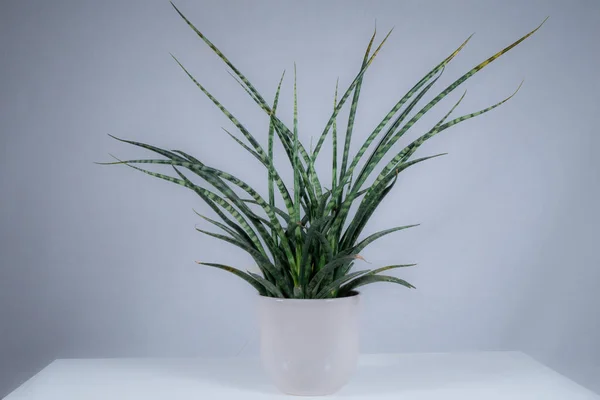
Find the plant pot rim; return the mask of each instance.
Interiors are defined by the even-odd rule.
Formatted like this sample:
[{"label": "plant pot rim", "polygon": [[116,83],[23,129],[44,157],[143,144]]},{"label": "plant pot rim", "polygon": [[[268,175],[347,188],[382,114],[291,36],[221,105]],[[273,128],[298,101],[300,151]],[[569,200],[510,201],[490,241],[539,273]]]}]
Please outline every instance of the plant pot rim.
[{"label": "plant pot rim", "polygon": [[334,298],[318,299],[306,299],[284,298],[277,298],[273,297],[265,296],[258,294],[257,295],[260,299],[264,299],[266,301],[270,301],[280,303],[316,303],[334,303],[352,300],[362,297],[360,291],[353,291],[350,295],[343,297]]}]

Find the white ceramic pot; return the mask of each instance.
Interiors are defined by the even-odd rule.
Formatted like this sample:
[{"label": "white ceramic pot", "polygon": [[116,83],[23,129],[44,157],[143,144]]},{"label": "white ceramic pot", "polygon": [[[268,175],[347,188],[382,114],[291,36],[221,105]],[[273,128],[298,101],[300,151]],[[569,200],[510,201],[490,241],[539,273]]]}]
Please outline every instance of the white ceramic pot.
[{"label": "white ceramic pot", "polygon": [[315,396],[332,394],[346,384],[356,367],[359,351],[358,317],[360,296],[356,294],[348,297],[332,299],[280,299],[261,296],[259,300],[261,348],[261,358],[265,370],[279,390],[287,394]]}]

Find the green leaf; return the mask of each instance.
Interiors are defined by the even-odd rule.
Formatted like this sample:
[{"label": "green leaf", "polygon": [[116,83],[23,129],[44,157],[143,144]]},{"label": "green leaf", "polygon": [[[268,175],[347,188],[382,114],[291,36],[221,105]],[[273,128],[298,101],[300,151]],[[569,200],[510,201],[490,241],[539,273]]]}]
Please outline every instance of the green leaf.
[{"label": "green leaf", "polygon": [[389,282],[399,284],[408,288],[416,288],[406,281],[395,277],[382,275],[366,275],[368,276],[363,276],[356,279],[343,286],[340,290],[338,296],[342,297],[346,295],[350,292],[362,286],[373,283],[380,282]]},{"label": "green leaf", "polygon": [[[332,158],[332,190],[335,190],[337,183],[337,160],[338,156],[337,151],[337,118],[335,118],[332,127],[332,153],[333,151]],[[338,78],[335,89],[334,100],[334,111],[337,104],[338,88],[339,82],[339,78]]]},{"label": "green leaf", "polygon": [[[228,134],[233,140],[248,152],[262,163],[264,163],[263,161],[263,157],[259,155],[260,154],[253,150],[242,141],[226,129],[222,127],[222,130]],[[267,167],[268,171],[269,170],[271,169]]]},{"label": "green leaf", "polygon": [[224,270],[233,274],[241,278],[251,285],[262,295],[267,295],[264,287],[256,281],[253,277],[246,273],[233,267],[223,264],[202,262],[196,261],[197,264],[208,266]]},{"label": "green leaf", "polygon": [[406,225],[380,231],[369,236],[363,240],[358,244],[351,249],[346,252],[350,253],[355,254],[361,251],[370,244],[376,240],[382,237],[391,233],[410,228],[415,227],[420,225],[418,224],[413,224],[411,225]]},{"label": "green leaf", "polygon": [[[362,84],[363,76],[357,81],[354,91],[353,98],[351,103],[344,145],[342,162],[341,171],[343,175],[346,171],[352,134],[359,98]],[[376,28],[370,40],[364,55],[361,70],[366,68],[369,58],[371,48],[376,35]]]},{"label": "green leaf", "polygon": [[300,278],[299,283],[302,287],[307,284],[309,276],[311,272],[311,267],[310,250],[319,242],[319,238],[317,234],[319,232],[326,226],[328,222],[332,220],[334,216],[328,216],[314,223],[308,228],[301,253],[299,265],[299,276]]},{"label": "green leaf", "polygon": [[300,221],[300,191],[301,193],[300,184],[299,172],[298,157],[298,121],[297,98],[296,71],[296,67],[294,64],[294,86],[293,127],[293,163],[294,185],[294,202],[295,206],[294,213],[295,211],[294,218],[295,221]]},{"label": "green leaf", "polygon": [[[290,224],[292,220],[290,216],[284,211],[279,208],[275,207],[271,207],[270,205],[267,205],[270,209],[278,215],[282,217],[287,224]],[[243,199],[242,201],[252,204],[256,204],[259,205],[259,204],[256,200],[252,199]]]},{"label": "green leaf", "polygon": [[[315,234],[320,242],[322,247],[324,251],[324,256],[325,254],[324,260],[326,263],[331,261],[334,258],[333,251],[326,237],[322,232],[316,231],[315,230]],[[320,265],[319,268],[320,270]]]},{"label": "green leaf", "polygon": [[402,264],[398,265],[391,265],[383,267],[373,270],[368,273],[368,275],[375,275],[385,271],[398,268],[402,268],[415,266],[418,264]]},{"label": "green leaf", "polygon": [[343,255],[336,258],[328,263],[315,274],[309,283],[307,289],[307,293],[310,293],[313,298],[317,294],[316,291],[321,282],[329,273],[334,271],[336,267],[337,268],[353,261],[358,258],[363,258],[355,254],[351,255]]},{"label": "green leaf", "polygon": [[[274,164],[274,156],[273,152],[274,142],[274,126],[271,121],[269,125],[268,138],[268,157],[272,165]],[[269,201],[269,205],[273,208],[275,208],[274,185],[274,178],[271,169],[269,169],[268,174],[268,183]],[[280,91],[284,76],[286,75],[284,70],[280,79],[275,96],[273,106],[272,113],[275,114],[277,109]],[[275,238],[276,233],[273,231],[273,235]]]},{"label": "green leaf", "polygon": [[[118,141],[129,144],[149,150],[173,160],[186,161],[186,159],[174,153],[148,144],[139,142],[122,139],[109,134],[107,135]],[[106,165],[110,164],[116,164],[114,163],[98,163]],[[119,163],[121,162],[119,159]]]},{"label": "green leaf", "polygon": [[194,213],[206,221],[218,227],[230,235],[237,240],[245,243],[248,245],[252,246],[252,242],[248,240],[247,242],[246,237],[242,237],[237,231],[231,228],[226,225],[205,216],[199,213],[194,210]]},{"label": "green leaf", "polygon": [[349,281],[357,277],[365,274],[369,272],[369,270],[365,270],[361,271],[357,271],[346,275],[333,281],[333,282],[323,288],[319,292],[314,298],[320,299],[330,297],[332,297],[340,287],[340,286]]},{"label": "green leaf", "polygon": [[274,297],[283,298],[285,297],[279,288],[271,282],[256,274],[251,272],[247,273],[253,278],[261,285],[266,289],[266,291]]}]

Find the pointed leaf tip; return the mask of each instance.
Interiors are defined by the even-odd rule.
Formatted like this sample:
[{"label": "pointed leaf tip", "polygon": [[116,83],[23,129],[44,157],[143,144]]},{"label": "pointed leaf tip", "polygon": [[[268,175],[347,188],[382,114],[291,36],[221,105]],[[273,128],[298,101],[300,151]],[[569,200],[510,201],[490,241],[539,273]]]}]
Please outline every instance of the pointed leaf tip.
[{"label": "pointed leaf tip", "polygon": [[372,264],[368,261],[363,257],[359,254],[357,254],[353,257],[367,263]]},{"label": "pointed leaf tip", "polygon": [[183,17],[183,15],[182,14],[174,3],[173,1],[169,1],[169,2],[174,9]]},{"label": "pointed leaf tip", "polygon": [[524,82],[524,78],[520,83],[519,86],[518,86],[513,95],[513,97],[515,93],[516,94],[519,91],[522,86]]},{"label": "pointed leaf tip", "polygon": [[442,69],[442,73],[444,71],[445,65],[449,63],[467,44],[474,35],[476,33],[472,33],[453,53],[444,60],[444,65]]}]

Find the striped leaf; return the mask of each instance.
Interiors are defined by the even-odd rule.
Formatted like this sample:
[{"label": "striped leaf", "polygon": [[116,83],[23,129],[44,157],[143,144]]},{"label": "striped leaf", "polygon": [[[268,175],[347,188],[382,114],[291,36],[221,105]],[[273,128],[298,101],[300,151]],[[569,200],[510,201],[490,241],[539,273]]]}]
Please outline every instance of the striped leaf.
[{"label": "striped leaf", "polygon": [[285,298],[284,294],[281,291],[276,285],[260,276],[254,273],[250,272],[248,272],[249,275],[256,280],[259,284],[263,286],[269,294],[273,297],[281,298]]},{"label": "striped leaf", "polygon": [[375,275],[388,270],[399,268],[403,268],[415,266],[418,264],[401,264],[399,265],[391,265],[383,267],[373,270],[368,273],[368,275]]},{"label": "striped leaf", "polygon": [[393,228],[380,231],[369,236],[363,240],[355,246],[350,250],[345,251],[345,252],[353,254],[359,253],[361,251],[370,244],[376,240],[382,237],[391,233],[410,228],[415,227],[420,225],[418,224],[413,224],[411,225],[407,225]]},{"label": "striped leaf", "polygon": [[343,297],[350,292],[355,290],[359,287],[369,284],[379,282],[389,282],[399,284],[408,288],[414,289],[415,287],[406,281],[395,277],[383,275],[369,275],[360,277],[348,283],[341,288],[339,293],[339,297]]},{"label": "striped leaf", "polygon": [[309,283],[307,287],[307,292],[313,297],[317,294],[316,292],[322,280],[337,268],[346,265],[350,263],[356,259],[361,257],[355,254],[351,255],[343,255],[339,256],[333,260],[328,263],[315,274]]},{"label": "striped leaf", "polygon": [[[351,102],[345,138],[342,161],[341,172],[345,173],[347,165],[352,133],[359,99],[363,76],[357,81],[354,91],[352,102]],[[370,51],[376,35],[376,28],[370,40],[364,55],[361,70],[365,68],[368,62]]]},{"label": "striped leaf", "polygon": [[307,231],[304,241],[299,264],[299,276],[300,278],[299,283],[302,287],[307,284],[309,277],[313,271],[311,267],[311,255],[310,251],[315,248],[319,241],[318,233],[326,226],[329,221],[333,219],[333,216],[328,216],[312,224]]},{"label": "striped leaf", "polygon": [[[268,158],[270,161],[271,165],[274,165],[274,156],[273,152],[274,140],[274,127],[271,121],[269,125],[268,138]],[[273,208],[275,207],[274,187],[274,177],[270,168],[268,171],[268,181],[269,203],[270,207]],[[284,76],[286,75],[284,70],[280,79],[275,96],[273,106],[272,113],[275,114],[277,109],[280,91]],[[277,233],[273,232],[274,239]]]},{"label": "striped leaf", "polygon": [[241,278],[247,282],[255,288],[262,296],[267,294],[264,286],[262,285],[251,276],[249,274],[230,266],[222,264],[214,263],[202,262],[196,261],[197,264],[208,266],[224,270],[233,274]]},{"label": "striped leaf", "polygon": [[[337,149],[338,144],[337,143],[337,118],[335,118],[332,127],[332,190],[335,190],[337,183],[337,160],[338,156]],[[333,107],[335,111],[337,102],[339,78],[336,83]]]},{"label": "striped leaf", "polygon": [[245,240],[247,239],[243,237],[237,232],[235,230],[220,222],[207,217],[199,213],[194,210],[195,213],[200,217],[206,221],[218,227],[230,235],[237,240],[250,246],[252,246],[252,243]]},{"label": "striped leaf", "polygon": [[329,284],[319,291],[315,298],[320,299],[330,297],[335,297],[335,295],[341,286],[347,282],[359,276],[364,275],[370,271],[368,270],[364,270],[362,271],[358,271],[350,273],[335,280]]}]

